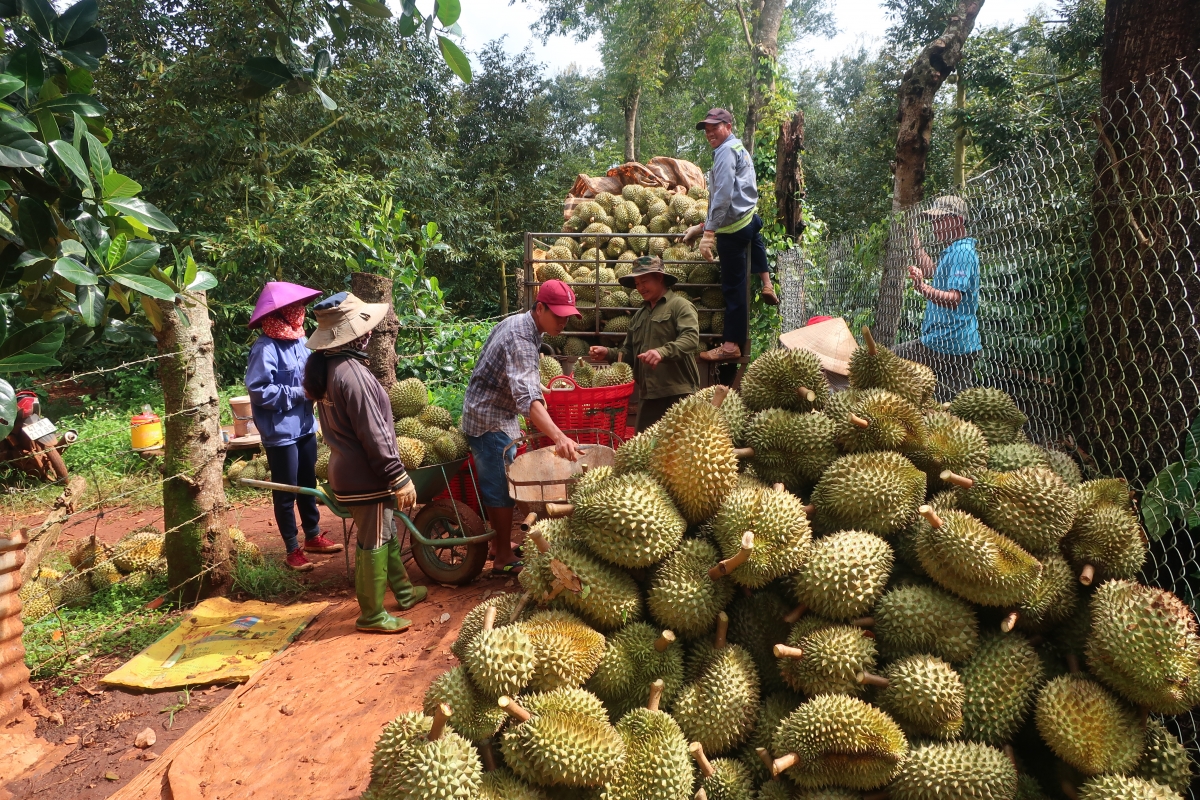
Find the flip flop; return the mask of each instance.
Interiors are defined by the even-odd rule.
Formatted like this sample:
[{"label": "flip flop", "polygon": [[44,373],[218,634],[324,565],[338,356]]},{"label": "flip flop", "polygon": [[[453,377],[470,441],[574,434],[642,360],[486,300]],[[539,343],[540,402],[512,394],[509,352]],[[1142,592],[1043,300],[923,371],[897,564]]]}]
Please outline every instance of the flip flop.
[{"label": "flip flop", "polygon": [[517,545],[512,548],[514,555],[517,555],[518,560],[523,559],[523,545]]},{"label": "flip flop", "polygon": [[494,576],[501,576],[506,574],[512,576],[519,575],[523,570],[524,566],[522,560],[518,560],[499,567],[493,567],[490,573]]}]

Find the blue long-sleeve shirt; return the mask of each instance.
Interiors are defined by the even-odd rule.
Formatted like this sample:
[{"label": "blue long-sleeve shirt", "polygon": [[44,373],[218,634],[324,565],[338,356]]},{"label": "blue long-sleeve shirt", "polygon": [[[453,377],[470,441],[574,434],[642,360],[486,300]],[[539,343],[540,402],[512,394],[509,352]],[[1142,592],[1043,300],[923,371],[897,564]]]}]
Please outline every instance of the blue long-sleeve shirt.
[{"label": "blue long-sleeve shirt", "polygon": [[250,351],[245,382],[251,402],[253,419],[265,445],[269,447],[287,445],[315,431],[315,420],[311,402],[306,398],[302,385],[304,370],[309,353],[304,336],[297,340],[277,340],[263,334],[255,341]]},{"label": "blue long-sleeve shirt", "polygon": [[705,230],[720,232],[744,219],[755,210],[758,198],[757,182],[752,159],[738,138],[731,134],[713,152],[713,164],[709,187],[710,195]]}]

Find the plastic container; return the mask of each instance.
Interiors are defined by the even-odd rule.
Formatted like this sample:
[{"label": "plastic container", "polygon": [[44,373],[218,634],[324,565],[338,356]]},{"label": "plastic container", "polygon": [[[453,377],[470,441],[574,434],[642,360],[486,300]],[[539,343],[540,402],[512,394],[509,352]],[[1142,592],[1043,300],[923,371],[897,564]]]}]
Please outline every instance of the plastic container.
[{"label": "plastic container", "polygon": [[[548,391],[543,391],[548,413],[557,426],[562,430],[595,428],[611,432],[623,437],[626,432],[629,401],[636,385],[632,382],[615,386],[592,388],[580,388],[570,377],[561,376],[553,379]],[[599,439],[596,434],[582,433],[579,443],[608,444]]]},{"label": "plastic container", "polygon": [[250,396],[230,397],[229,401],[234,421],[234,438],[240,438],[257,432],[252,415]]},{"label": "plastic container", "polygon": [[161,447],[164,441],[161,421],[158,415],[154,413],[149,405],[144,405],[141,413],[132,417],[130,423],[132,448],[136,450],[145,450]]}]

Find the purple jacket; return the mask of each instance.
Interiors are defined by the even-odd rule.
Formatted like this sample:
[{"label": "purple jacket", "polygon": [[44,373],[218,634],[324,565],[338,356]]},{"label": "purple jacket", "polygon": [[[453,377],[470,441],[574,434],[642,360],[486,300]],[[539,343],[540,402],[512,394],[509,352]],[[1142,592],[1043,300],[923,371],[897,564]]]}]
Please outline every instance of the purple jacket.
[{"label": "purple jacket", "polygon": [[245,383],[251,402],[253,419],[266,447],[288,445],[316,431],[313,403],[306,398],[302,385],[304,370],[309,354],[304,336],[298,340],[277,340],[261,334],[251,347]]}]

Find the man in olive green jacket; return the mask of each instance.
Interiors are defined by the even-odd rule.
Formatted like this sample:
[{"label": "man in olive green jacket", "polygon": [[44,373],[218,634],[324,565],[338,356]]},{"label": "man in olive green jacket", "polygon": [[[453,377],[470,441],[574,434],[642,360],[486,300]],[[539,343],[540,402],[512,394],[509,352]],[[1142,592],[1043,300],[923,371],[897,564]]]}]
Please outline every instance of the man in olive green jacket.
[{"label": "man in olive green jacket", "polygon": [[591,358],[615,361],[619,353],[631,366],[640,392],[636,429],[639,433],[659,421],[672,404],[699,389],[699,375],[695,357],[700,350],[699,327],[696,309],[686,296],[675,294],[670,288],[678,279],[666,273],[661,258],[641,257],[630,274],[619,279],[621,285],[637,290],[645,302],[631,319],[624,343],[620,348],[590,347]]}]

